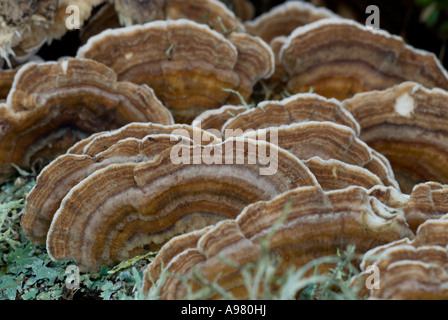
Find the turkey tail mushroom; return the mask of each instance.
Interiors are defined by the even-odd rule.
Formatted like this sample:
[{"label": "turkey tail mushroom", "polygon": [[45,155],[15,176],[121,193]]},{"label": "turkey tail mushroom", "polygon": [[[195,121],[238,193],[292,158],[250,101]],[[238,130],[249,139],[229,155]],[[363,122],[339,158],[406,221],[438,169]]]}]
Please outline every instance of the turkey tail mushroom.
[{"label": "turkey tail mushroom", "polygon": [[448,239],[448,216],[444,215],[437,219],[429,219],[420,225],[414,238],[398,240],[372,249],[366,253],[361,264],[362,273],[352,278],[352,286],[358,286],[366,281],[376,266],[376,273],[380,275],[379,285],[369,287],[363,286],[361,293],[372,299],[419,300],[448,299],[448,253],[447,249]]},{"label": "turkey tail mushroom", "polygon": [[388,159],[395,173],[396,178],[404,192],[410,193],[415,184],[431,181],[443,183],[448,183],[448,135],[448,92],[438,88],[428,89],[415,82],[405,82],[384,90],[360,93],[342,102],[344,107],[351,112],[361,127],[360,139],[379,152]]},{"label": "turkey tail mushroom", "polygon": [[[175,237],[164,246],[146,270],[144,280],[144,291],[148,292],[151,286],[150,279],[157,281],[162,263],[168,273],[176,275],[165,280],[160,289],[160,296],[164,299],[184,299],[186,292],[186,288],[179,276],[188,276],[195,270],[206,280],[215,281],[219,286],[239,299],[247,298],[248,294],[240,268],[247,264],[256,262],[262,251],[260,241],[272,232],[269,247],[270,254],[281,258],[278,273],[285,272],[291,265],[298,268],[317,258],[335,254],[338,248],[344,248],[351,244],[356,246],[356,253],[364,253],[380,244],[384,244],[406,237],[412,237],[413,233],[407,228],[402,213],[393,210],[367,194],[364,188],[352,187],[337,191],[325,192],[318,186],[297,188],[284,193],[268,201],[261,201],[248,206],[235,220],[225,220],[208,229],[189,236],[191,241],[182,248],[185,236]],[[200,289],[202,284],[193,280],[187,280],[193,291]],[[280,220],[285,214],[287,219],[276,228],[272,229],[275,222]],[[320,272],[325,272],[332,265],[320,265]]]},{"label": "turkey tail mushroom", "polygon": [[[290,153],[268,143],[251,139],[235,138],[216,145],[176,146],[162,152],[150,161],[137,163],[130,161],[118,164],[112,164],[91,174],[72,188],[62,201],[51,223],[47,238],[47,249],[53,260],[73,259],[84,270],[94,271],[103,265],[111,265],[147,251],[158,249],[172,237],[210,225],[224,219],[234,219],[248,204],[261,200],[268,200],[285,191],[301,186],[318,185],[316,179],[304,164]],[[269,163],[256,157],[261,148],[265,148],[273,161]],[[183,158],[179,163],[177,156],[180,150]]]},{"label": "turkey tail mushroom", "polygon": [[257,36],[263,39],[266,43],[270,43],[274,38],[282,36],[288,36],[297,28],[322,19],[331,18],[337,18],[338,16],[334,13],[326,8],[318,7],[303,1],[288,1],[277,6],[265,13],[252,20],[244,22],[246,30],[249,34]]},{"label": "turkey tail mushroom", "polygon": [[145,85],[141,86],[131,83],[118,81],[113,70],[93,60],[69,58],[55,63],[30,63],[20,68],[15,77],[14,83],[5,103],[0,105],[1,130],[0,137],[0,180],[3,182],[15,172],[12,163],[24,169],[30,169],[38,160],[51,161],[81,139],[95,132],[114,129],[132,122],[151,122],[163,124],[173,124],[172,115],[155,96],[153,90]]},{"label": "turkey tail mushroom", "polygon": [[60,156],[43,169],[37,178],[36,183],[26,198],[25,207],[22,215],[21,224],[25,234],[33,243],[38,245],[45,244],[46,236],[52,220],[63,199],[71,189],[94,172],[112,164],[131,162],[139,163],[150,160],[164,150],[175,146],[182,142],[189,145],[197,144],[220,143],[220,139],[202,130],[185,125],[164,125],[149,123],[132,123],[119,129],[108,132],[104,132],[93,135],[77,143],[65,154]]},{"label": "turkey tail mushroom", "polygon": [[415,81],[429,88],[437,87],[448,90],[448,75],[434,54],[406,45],[402,38],[391,35],[385,31],[372,29],[353,21],[346,19],[323,19],[295,29],[286,40],[279,53],[281,63],[289,75],[287,87],[290,93],[308,92],[311,88],[317,93],[327,97],[333,97],[341,100],[352,97],[355,93],[374,90],[383,90],[405,81]]},{"label": "turkey tail mushroom", "polygon": [[334,159],[369,170],[381,180],[384,185],[389,186],[393,186],[399,190],[399,186],[394,177],[394,174],[387,160],[381,157],[365,143],[357,137],[354,131],[348,127],[328,121],[310,121],[275,127],[269,127],[266,129],[248,131],[243,133],[242,136],[248,138],[269,141],[290,152],[300,159],[305,160],[315,157],[319,157],[324,160]]},{"label": "turkey tail mushroom", "polygon": [[354,131],[357,136],[360,132],[360,127],[355,119],[342,105],[338,100],[325,98],[316,94],[306,93],[300,93],[278,101],[263,101],[258,104],[256,108],[250,109],[229,119],[222,127],[222,135],[227,130],[236,130],[241,129],[241,131],[263,129],[270,127],[276,127],[296,123],[300,123],[308,121],[329,121],[349,127]]},{"label": "turkey tail mushroom", "polygon": [[183,19],[177,20],[157,21],[145,24],[105,31],[91,38],[78,52],[78,56],[92,59],[103,63],[116,71],[119,79],[141,84],[146,84],[153,88],[157,96],[172,112],[177,123],[189,123],[203,111],[221,107],[231,96],[230,90],[237,90],[241,84],[241,94],[246,96],[251,93],[253,84],[260,78],[269,76],[273,69],[273,54],[270,48],[254,37],[242,34],[229,35],[229,39],[205,25]]}]

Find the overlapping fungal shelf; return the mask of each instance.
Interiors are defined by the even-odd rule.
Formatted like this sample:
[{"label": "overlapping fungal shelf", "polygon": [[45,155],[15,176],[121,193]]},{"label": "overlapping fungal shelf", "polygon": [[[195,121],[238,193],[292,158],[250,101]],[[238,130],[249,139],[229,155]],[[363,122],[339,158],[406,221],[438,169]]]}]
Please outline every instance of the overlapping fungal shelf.
[{"label": "overlapping fungal shelf", "polygon": [[93,59],[102,63],[116,71],[119,80],[148,85],[155,90],[156,94],[171,111],[177,123],[189,123],[203,111],[219,107],[230,99],[234,99],[229,91],[222,89],[238,90],[244,99],[248,99],[257,80],[271,76],[274,69],[274,58],[272,50],[261,39],[237,32],[231,33],[227,38],[203,24],[199,24],[186,19],[159,21],[117,29],[107,30],[91,38],[78,52],[78,57]]},{"label": "overlapping fungal shelf", "polygon": [[375,248],[367,252],[361,264],[362,273],[352,280],[353,286],[358,285],[360,280],[364,279],[369,273],[365,271],[369,265],[376,266],[381,274],[382,278],[381,287],[373,289],[362,288],[371,298],[384,299],[416,300],[420,299],[427,300],[431,299],[444,300],[448,298],[447,285],[447,239],[448,215],[445,214],[437,219],[429,219],[420,225],[414,239],[405,238]]},{"label": "overlapping fungal shelf", "polygon": [[[0,53],[4,60],[0,74],[0,183],[15,177],[14,165],[39,171],[35,186],[27,196],[21,222],[24,233],[35,245],[44,245],[53,260],[71,260],[84,271],[93,272],[150,251],[158,251],[156,258],[144,270],[143,292],[149,292],[163,270],[186,277],[196,272],[242,299],[249,297],[239,266],[258,261],[262,252],[260,241],[274,229],[268,249],[279,261],[279,275],[291,267],[300,267],[352,245],[361,257],[358,263],[361,273],[352,279],[353,288],[364,283],[370,263],[381,270],[381,290],[362,288],[360,294],[371,299],[447,299],[448,185],[448,75],[434,54],[409,46],[401,37],[369,28],[324,9],[299,1],[285,3],[255,18],[255,8],[247,0],[161,0],[144,2],[133,0],[75,0],[81,9],[81,35],[85,41],[78,49],[75,57],[62,57],[57,61],[44,61],[33,54],[43,43],[60,37],[67,32],[60,19],[68,1],[34,0],[31,7],[12,3],[21,14],[7,19],[0,13]],[[179,277],[170,277],[159,287],[162,299],[183,299],[188,291]],[[194,292],[204,285],[191,279],[187,281]],[[319,266],[317,272],[326,272],[334,266],[330,263]]]},{"label": "overlapping fungal shelf", "polygon": [[[196,242],[176,254],[162,251],[180,248],[174,241],[183,241],[182,237],[174,238],[169,246],[161,250],[160,257],[170,256],[170,260],[164,261],[168,271],[177,274],[187,274],[195,268],[206,280],[214,281],[219,273],[218,284],[239,298],[244,298],[248,294],[238,266],[256,262],[262,251],[260,242],[270,231],[273,224],[283,217],[288,202],[292,203],[285,221],[280,227],[276,228],[270,243],[270,251],[283,258],[279,269],[285,270],[292,265],[301,267],[313,259],[333,254],[341,246],[356,243],[358,252],[362,253],[379,245],[403,238],[413,236],[402,215],[395,214],[393,210],[368,194],[366,188],[350,187],[335,191],[324,192],[319,186],[298,188],[284,193],[268,202],[258,202],[245,208],[235,220],[226,220],[218,223],[198,237]],[[168,299],[180,299],[187,293],[181,279],[174,278],[166,281],[161,290],[161,295]],[[149,266],[146,275],[146,287],[150,284],[150,278],[156,278],[154,267],[161,266],[156,260],[154,264]],[[192,281],[192,289],[200,286]],[[226,262],[227,258],[237,265],[232,265]],[[321,264],[320,268],[329,267]]]},{"label": "overlapping fungal shelf", "polygon": [[[141,254],[148,250],[156,250],[173,236],[204,227],[224,219],[234,218],[250,203],[270,199],[277,195],[300,186],[317,185],[315,177],[301,161],[288,152],[263,142],[235,138],[227,140],[216,146],[224,149],[217,164],[206,164],[199,159],[208,147],[199,145],[185,147],[189,156],[188,163],[177,164],[172,161],[171,154],[176,146],[167,148],[151,159],[141,162],[132,156],[121,155],[127,158],[118,163],[112,163],[92,173],[72,187],[62,201],[51,222],[46,241],[48,252],[53,259],[60,260],[70,258],[76,261],[84,270],[95,271],[103,265],[115,264],[136,254]],[[277,154],[278,168],[273,175],[261,175],[260,170],[265,166],[258,161],[252,165],[249,160],[260,147],[268,147],[268,152]],[[229,149],[236,163],[226,164],[225,158],[229,153]],[[233,145],[241,142],[245,152],[238,153]],[[86,169],[81,168],[76,171],[77,176]],[[126,139],[125,145],[133,141]],[[156,150],[164,149],[158,146]]]},{"label": "overlapping fungal shelf", "polygon": [[324,96],[342,99],[350,98],[356,93],[374,90],[383,90],[405,81],[415,81],[429,88],[437,87],[448,90],[448,76],[434,54],[413,48],[405,43],[401,37],[389,34],[385,31],[372,29],[351,20],[337,19],[322,19],[296,29],[288,36],[279,53],[279,60],[288,75],[287,87],[290,93],[306,92],[313,88],[315,92]]},{"label": "overlapping fungal shelf", "polygon": [[288,1],[273,8],[269,11],[255,18],[244,23],[245,28],[248,33],[262,38],[266,43],[270,43],[275,38],[283,36],[287,36],[297,28],[322,19],[333,18],[338,18],[339,16],[331,11],[321,7],[317,7],[306,2],[300,1]]},{"label": "overlapping fungal shelf", "polygon": [[361,126],[361,139],[388,158],[404,191],[410,193],[415,184],[429,181],[448,182],[447,164],[448,160],[448,137],[447,133],[448,113],[446,106],[448,102],[448,95],[446,91],[439,88],[429,89],[416,82],[405,82],[384,90],[372,91],[357,95],[343,102],[344,107],[351,112]]},{"label": "overlapping fungal shelf", "polygon": [[11,163],[28,170],[39,160],[51,160],[65,151],[77,141],[96,132],[118,128],[131,122],[151,122],[171,125],[174,121],[171,114],[155,95],[153,90],[145,85],[140,86],[130,82],[118,81],[115,72],[111,69],[93,60],[70,58],[59,62],[29,63],[22,67],[17,73],[6,101],[0,104],[1,129],[0,136],[0,181],[4,182],[16,172]]}]

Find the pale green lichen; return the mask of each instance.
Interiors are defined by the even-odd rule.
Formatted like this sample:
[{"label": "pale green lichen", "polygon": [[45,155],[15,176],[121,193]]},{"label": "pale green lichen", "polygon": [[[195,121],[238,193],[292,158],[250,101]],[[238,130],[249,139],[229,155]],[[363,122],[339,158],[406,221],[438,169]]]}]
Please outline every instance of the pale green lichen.
[{"label": "pale green lichen", "polygon": [[[20,217],[25,198],[35,183],[35,175],[18,169],[19,175],[14,179],[0,187],[0,299],[45,300],[76,299],[74,298],[113,300],[141,300],[145,299],[156,300],[161,298],[160,291],[168,277],[177,277],[163,268],[160,277],[147,294],[142,293],[143,271],[156,255],[152,252],[124,261],[111,269],[104,267],[97,273],[80,275],[79,288],[68,290],[65,282],[67,278],[66,270],[73,262],[53,262],[47,254],[45,247],[36,247],[27,240],[20,227]],[[279,275],[278,268],[280,259],[269,252],[269,241],[275,231],[286,219],[291,203],[287,203],[284,215],[272,226],[271,231],[260,243],[262,251],[259,261],[238,267],[242,274],[247,291],[251,299],[281,300],[290,299],[358,299],[357,290],[350,286],[350,279],[357,271],[352,262],[356,257],[352,248],[339,252],[334,256],[318,259],[301,268],[291,268]],[[187,289],[186,299],[206,299],[218,294],[227,299],[234,299],[233,295],[222,288],[217,281],[207,281],[199,272],[194,272],[190,275],[180,277]],[[328,274],[314,274],[308,277],[310,271],[321,263],[333,262],[336,267]],[[198,281],[203,284],[202,290],[193,292],[188,286],[190,280]],[[222,258],[225,263],[235,264]]]},{"label": "pale green lichen", "polygon": [[237,95],[240,100],[242,105],[248,109],[250,109],[254,107],[256,105],[247,103],[243,96],[242,97],[241,93],[236,90],[231,89],[227,88],[223,88],[222,90],[226,92],[229,92]]}]

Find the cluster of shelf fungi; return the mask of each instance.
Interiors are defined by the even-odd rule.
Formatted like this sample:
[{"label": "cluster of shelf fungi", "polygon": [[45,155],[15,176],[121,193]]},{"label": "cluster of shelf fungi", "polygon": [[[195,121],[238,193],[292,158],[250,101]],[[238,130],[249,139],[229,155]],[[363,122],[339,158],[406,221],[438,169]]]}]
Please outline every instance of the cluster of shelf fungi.
[{"label": "cluster of shelf fungi", "polygon": [[[90,273],[153,250],[159,253],[146,268],[143,291],[148,292],[163,268],[176,275],[190,275],[194,270],[241,299],[248,294],[238,266],[257,261],[263,251],[260,242],[288,211],[284,222],[274,230],[269,247],[270,254],[280,258],[279,274],[354,244],[361,272],[352,281],[353,285],[363,282],[369,265],[377,265],[381,276],[381,288],[361,289],[363,297],[385,299],[442,299],[448,296],[448,75],[434,54],[408,46],[400,37],[342,18],[331,11],[300,1],[286,2],[255,18],[253,6],[247,1],[183,0],[133,1],[79,0],[75,1],[80,10],[81,34],[85,38],[75,57],[62,57],[57,61],[45,61],[35,55],[44,42],[59,38],[67,32],[64,19],[68,1],[34,0],[34,7],[9,2],[10,20],[1,15],[0,51],[5,66],[0,71],[0,183],[15,177],[14,164],[25,170],[42,166],[35,185],[27,197],[21,223],[24,233],[35,245],[45,245],[52,260],[73,260],[82,270]],[[182,299],[188,293],[180,277],[170,277],[162,284],[160,295],[166,299]],[[265,150],[277,167],[271,174],[259,174],[269,165],[258,158],[260,150]],[[173,164],[172,155],[179,148],[188,161]],[[204,153],[214,158],[210,164],[200,160]],[[327,272],[333,265],[322,264],[318,272]],[[202,284],[191,280],[192,290],[199,290]],[[228,136],[229,131],[242,131],[241,136]]]}]

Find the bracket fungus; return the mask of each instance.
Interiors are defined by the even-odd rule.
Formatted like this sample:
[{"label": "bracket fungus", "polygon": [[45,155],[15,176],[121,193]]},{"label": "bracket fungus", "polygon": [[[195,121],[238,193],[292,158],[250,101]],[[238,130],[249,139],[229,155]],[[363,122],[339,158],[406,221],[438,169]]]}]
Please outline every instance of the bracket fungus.
[{"label": "bracket fungus", "polygon": [[383,186],[384,184],[378,176],[366,169],[359,166],[349,164],[335,159],[323,160],[319,157],[313,157],[304,161],[304,163],[316,178],[323,190],[327,191],[334,190],[343,189],[350,186],[358,186],[369,189],[379,186]]},{"label": "bracket fungus", "polygon": [[[349,165],[353,165],[367,169],[381,180],[381,184],[398,188],[398,184],[394,177],[392,169],[386,158],[371,148],[359,139],[360,127],[356,120],[342,105],[338,100],[325,98],[316,94],[306,93],[300,93],[279,101],[266,101],[259,103],[258,107],[250,109],[230,118],[222,127],[221,134],[226,137],[240,135],[255,139],[262,139],[277,144],[282,148],[291,152],[300,159],[305,160],[315,157],[319,157],[324,160],[332,159],[344,162]],[[357,170],[337,162],[332,162],[333,170],[346,173],[345,181],[355,181],[349,176]],[[363,170],[358,170],[358,174],[366,173],[357,185],[364,186],[371,186],[377,179]],[[323,174],[322,179],[329,179],[329,161],[325,164],[314,162],[317,172]],[[341,180],[340,186],[344,186]]]},{"label": "bracket fungus", "polygon": [[244,23],[247,32],[252,35],[257,36],[264,40],[270,46],[273,51],[275,59],[275,70],[272,76],[265,80],[264,83],[271,88],[275,98],[281,95],[286,85],[288,79],[288,75],[279,58],[281,48],[290,34],[297,28],[322,19],[331,18],[338,18],[336,14],[325,8],[315,6],[309,3],[301,1],[289,1],[281,4],[260,15],[255,19]]},{"label": "bracket fungus", "polygon": [[378,185],[370,188],[368,192],[370,196],[372,196],[376,198],[383,203],[389,207],[399,210],[403,210],[407,205],[409,201],[409,195],[405,194],[393,187],[389,187]]},{"label": "bracket fungus", "polygon": [[414,186],[410,195],[409,200],[404,210],[406,219],[411,229],[415,232],[422,223],[429,219],[435,219],[439,218],[448,212],[448,185],[444,185],[434,182],[426,182]]},{"label": "bracket fungus", "polygon": [[[268,255],[278,261],[273,275],[281,275],[301,267],[304,275],[327,273],[336,265],[321,259],[353,245],[362,273],[352,278],[352,285],[365,284],[371,264],[381,271],[381,289],[362,288],[361,293],[372,299],[448,299],[448,74],[434,54],[408,45],[403,38],[376,28],[371,28],[304,1],[288,1],[274,7],[263,1],[263,13],[255,17],[254,0],[0,0],[0,183],[7,185],[20,169],[39,172],[34,186],[26,197],[20,223],[22,232],[35,245],[45,245],[52,261],[72,260],[83,272],[94,272],[154,250],[159,253],[144,271],[143,292],[147,293],[158,279],[158,295],[164,299],[184,299],[187,293],[202,289],[201,280],[215,283],[239,299],[250,298],[243,268]],[[68,34],[70,21],[78,31]],[[219,291],[209,298],[221,298]]]},{"label": "bracket fungus", "polygon": [[276,144],[280,147],[290,152],[302,160],[306,160],[315,157],[319,157],[324,160],[335,159],[346,163],[364,168],[374,174],[387,186],[392,186],[399,189],[399,185],[395,179],[394,174],[387,160],[380,156],[366,144],[358,138],[353,130],[346,126],[341,125],[328,121],[307,121],[309,122],[296,123],[275,127],[269,127],[264,130],[254,130],[245,132],[242,136],[247,138],[265,140]]},{"label": "bracket fungus", "polygon": [[[45,244],[46,236],[52,220],[63,199],[70,190],[90,174],[109,165],[117,163],[135,162],[135,163],[147,161],[162,151],[178,144],[178,136],[194,144],[220,143],[220,139],[205,131],[185,125],[165,125],[150,123],[132,123],[112,131],[98,133],[80,141],[68,150],[66,154],[60,156],[43,169],[37,178],[36,184],[27,196],[21,221],[21,225],[25,234],[33,243],[38,245]],[[173,132],[178,134],[173,136]]]},{"label": "bracket fungus", "polygon": [[312,4],[302,1],[289,1],[281,4],[260,15],[253,20],[243,22],[247,33],[263,38],[266,43],[270,43],[275,38],[281,36],[288,36],[297,28],[322,19],[339,17],[335,13],[325,8],[317,7]]},{"label": "bracket fungus", "polygon": [[[147,85],[154,89],[157,96],[172,112],[175,120],[180,123],[189,123],[202,112],[208,109],[218,108],[224,104],[231,94],[222,88],[235,89],[241,84],[245,90],[242,94],[248,95],[249,85],[259,77],[268,76],[273,54],[269,48],[253,37],[234,35],[236,46],[222,35],[204,25],[184,19],[179,20],[157,21],[145,24],[105,31],[91,38],[78,52],[78,56],[92,59],[101,62],[115,70],[119,79]],[[263,51],[255,60],[251,59],[261,47]],[[237,47],[240,42],[246,45],[243,47]]]},{"label": "bracket fungus", "polygon": [[[252,36],[248,34],[239,32],[233,32],[227,37],[236,48],[238,52],[238,58],[234,69],[239,77],[239,85],[235,89],[245,101],[249,100],[253,90],[253,88],[258,81],[269,78],[274,72],[275,68],[275,58],[272,49],[261,38]],[[241,103],[239,95],[231,95],[227,101],[230,104],[237,104]]]},{"label": "bracket fungus", "polygon": [[189,125],[182,125],[178,124],[170,125],[162,125],[154,123],[131,123],[118,129],[110,131],[96,133],[80,141],[68,149],[67,153],[72,154],[85,154],[93,157],[102,152],[105,151],[116,143],[127,138],[143,139],[146,135],[165,134],[173,134],[187,137],[191,137],[196,144],[204,144],[202,145],[214,144],[222,142],[220,138],[211,133]]},{"label": "bracket fungus", "polygon": [[[130,162],[110,165],[94,172],[73,187],[62,201],[51,222],[46,244],[49,255],[55,260],[73,259],[81,269],[91,271],[96,270],[103,265],[110,265],[144,252],[157,249],[174,236],[213,224],[223,219],[235,218],[248,204],[261,200],[268,200],[285,191],[301,186],[314,186],[318,184],[315,178],[305,165],[294,156],[272,144],[250,139],[234,138],[212,146],[198,145],[167,149],[150,161],[136,163]],[[266,164],[266,159],[258,159],[261,149],[266,147],[273,163]],[[172,160],[172,153],[177,154],[180,148],[187,159],[179,163]],[[209,162],[204,156],[214,150],[213,161]],[[225,151],[219,152],[215,147],[220,147]]]},{"label": "bracket fungus", "polygon": [[361,292],[371,299],[425,300],[448,299],[448,253],[447,249],[448,239],[448,216],[445,215],[438,219],[430,219],[424,222],[418,229],[413,239],[404,238],[372,249],[366,253],[361,264],[362,273],[352,279],[352,285],[359,285],[360,281],[365,282],[367,277],[372,273],[372,266],[376,267],[379,274],[379,284],[365,289]]},{"label": "bracket fungus", "polygon": [[213,129],[221,132],[221,129],[226,122],[230,119],[248,110],[246,106],[225,105],[216,109],[212,109],[205,111],[196,117],[192,122],[192,126],[199,127],[204,130]]},{"label": "bracket fungus", "polygon": [[115,73],[110,68],[91,60],[73,58],[54,63],[30,63],[19,69],[6,102],[0,106],[0,116],[2,120],[0,140],[0,180],[5,181],[14,171],[11,162],[27,170],[40,159],[48,161],[63,153],[77,141],[92,133],[117,128],[131,122],[149,121],[164,124],[174,123],[171,114],[160,102],[149,87],[126,82],[117,82]]},{"label": "bracket fungus", "polygon": [[275,64],[275,68],[274,72],[271,77],[266,80],[265,81],[270,88],[271,92],[267,91],[273,96],[273,99],[282,99],[285,92],[284,89],[286,88],[289,76],[282,64],[280,60],[280,52],[287,39],[287,36],[279,36],[271,40],[269,44],[273,52],[274,56]]},{"label": "bracket fungus", "polygon": [[276,127],[284,125],[309,121],[329,121],[346,126],[352,129],[357,136],[360,132],[360,127],[355,119],[341,104],[337,99],[327,99],[316,94],[305,94],[301,93],[278,101],[264,101],[259,103],[257,108],[253,108],[246,111],[233,117],[222,126],[222,135],[227,130],[235,130],[239,129],[243,131],[250,130],[264,129],[270,127]]},{"label": "bracket fungus", "polygon": [[448,78],[447,73],[433,53],[416,49],[406,44],[401,37],[392,35],[382,30],[375,30],[348,19],[323,19],[295,29],[287,39],[281,49],[279,60],[289,75],[287,86],[290,93],[307,92],[312,88],[317,93],[327,97],[334,97],[340,100],[348,98],[359,92],[375,90],[382,90],[405,81],[415,81],[429,88],[437,87],[448,90]]},{"label": "bracket fungus", "polygon": [[428,89],[415,82],[405,82],[382,91],[374,91],[356,94],[353,98],[343,101],[343,106],[350,111],[361,126],[361,133],[360,138],[373,148],[385,156],[390,162],[396,177],[403,191],[410,193],[414,185],[420,183],[428,181],[436,181],[442,183],[448,183],[448,93],[438,88]]},{"label": "bracket fungus", "polygon": [[[11,68],[4,68],[7,67],[3,64],[0,58],[0,102],[6,102],[7,97],[12,88],[15,76],[18,72],[20,68],[27,64],[18,64]],[[30,58],[27,63],[33,62],[37,63],[44,62],[43,59],[38,56],[33,56],[35,57]]]},{"label": "bracket fungus", "polygon": [[[151,286],[151,280],[156,281],[160,272],[159,267],[163,264],[168,272],[175,275],[188,275],[195,269],[206,280],[215,281],[218,285],[238,298],[247,298],[248,293],[243,280],[239,267],[255,261],[260,257],[262,249],[259,241],[265,238],[272,232],[268,252],[281,258],[278,272],[284,272],[291,266],[300,267],[317,258],[335,254],[336,250],[355,243],[357,253],[363,253],[379,245],[407,237],[412,237],[413,233],[407,227],[402,214],[396,212],[368,194],[366,189],[359,187],[352,187],[341,190],[325,192],[318,186],[296,188],[286,192],[268,201],[261,201],[247,206],[236,219],[222,221],[208,229],[189,236],[190,242],[183,244],[176,243],[185,240],[186,236],[174,237],[159,252],[155,259],[146,269],[144,279],[144,289],[146,293]],[[186,288],[178,277],[168,277],[161,286],[160,296],[164,299],[182,299],[186,293]],[[191,280],[190,286],[194,290],[198,290],[201,285]],[[286,215],[285,222],[272,229],[273,225]],[[319,266],[321,272],[333,266],[328,264]],[[163,257],[168,260],[160,261]]]},{"label": "bracket fungus", "polygon": [[415,233],[422,224],[427,220],[440,218],[448,212],[448,186],[435,182],[428,182],[415,185],[410,194],[403,193],[395,188],[382,186],[379,184],[369,189],[369,195],[373,196],[390,207],[403,211],[406,222],[411,230]]},{"label": "bracket fungus", "polygon": [[193,144],[193,141],[187,137],[176,136],[168,134],[157,134],[153,135],[147,135],[144,139],[128,138],[119,141],[106,150],[93,156],[85,154],[81,155],[69,154],[65,154],[57,158],[44,168],[37,178],[36,184],[27,196],[24,209],[21,220],[21,225],[27,238],[35,244],[40,245],[44,245],[46,241],[46,236],[52,220],[63,199],[72,188],[93,173],[110,165],[130,162],[135,163],[150,161],[163,151],[181,143],[187,145]]}]

